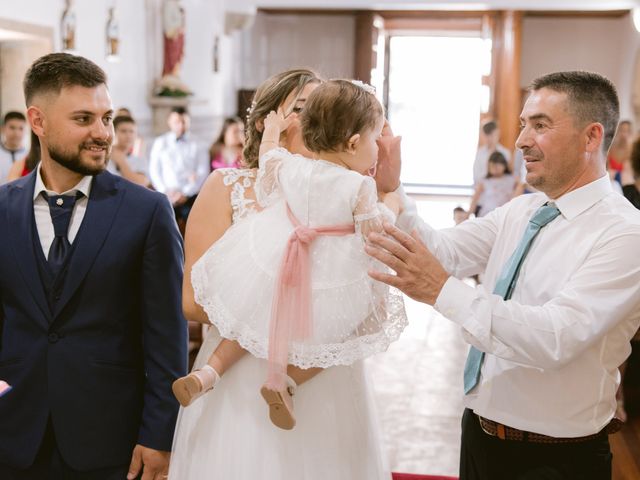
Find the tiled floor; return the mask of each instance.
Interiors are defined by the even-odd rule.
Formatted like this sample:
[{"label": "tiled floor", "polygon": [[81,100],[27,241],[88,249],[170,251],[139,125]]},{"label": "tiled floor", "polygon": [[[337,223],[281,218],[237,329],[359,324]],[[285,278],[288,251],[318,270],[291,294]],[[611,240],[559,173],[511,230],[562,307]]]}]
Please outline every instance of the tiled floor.
[{"label": "tiled floor", "polygon": [[[462,412],[462,371],[468,347],[461,338],[459,328],[438,314],[429,306],[407,299],[406,304],[410,324],[399,340],[390,347],[388,351],[368,360],[391,470],[397,472],[458,476],[458,467],[460,428],[460,420]],[[452,199],[448,198],[418,202],[418,213],[437,229],[452,225],[452,210],[456,205],[469,203],[463,199]]]},{"label": "tiled floor", "polygon": [[408,300],[407,305],[410,323],[399,341],[393,344],[387,352],[368,360],[387,452],[391,470],[398,472],[456,476],[458,472],[460,421],[462,410],[462,371],[468,348],[461,338],[458,328],[438,314],[430,307]]}]

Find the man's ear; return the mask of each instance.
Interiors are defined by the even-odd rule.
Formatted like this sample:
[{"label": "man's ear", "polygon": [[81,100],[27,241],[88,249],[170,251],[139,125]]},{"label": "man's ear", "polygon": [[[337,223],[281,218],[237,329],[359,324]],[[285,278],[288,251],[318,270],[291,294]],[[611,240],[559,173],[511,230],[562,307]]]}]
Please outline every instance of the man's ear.
[{"label": "man's ear", "polygon": [[351,154],[355,154],[356,149],[360,140],[360,134],[355,134],[351,136],[347,142],[346,148],[345,150],[346,152]]},{"label": "man's ear", "polygon": [[32,131],[39,137],[45,136],[45,116],[43,111],[39,107],[32,105],[27,110],[27,114],[28,122]]},{"label": "man's ear", "polygon": [[586,141],[586,151],[590,153],[598,151],[602,146],[604,135],[604,128],[602,124],[596,122],[588,125],[585,131]]}]

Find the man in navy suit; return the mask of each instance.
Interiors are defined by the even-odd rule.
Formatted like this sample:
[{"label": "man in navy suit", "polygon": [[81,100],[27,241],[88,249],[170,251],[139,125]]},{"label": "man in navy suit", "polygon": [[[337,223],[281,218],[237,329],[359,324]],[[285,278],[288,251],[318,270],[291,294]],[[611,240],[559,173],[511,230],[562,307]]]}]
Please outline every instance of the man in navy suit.
[{"label": "man in navy suit", "polygon": [[181,313],[181,292],[183,253],[171,206],[164,195],[135,185],[105,171],[113,137],[113,110],[103,70],[85,58],[56,52],[36,60],[25,76],[24,86],[29,124],[39,139],[42,153],[40,166],[30,175],[0,188],[0,305],[0,377],[14,388],[0,400],[0,476],[3,480],[59,478],[86,479],[165,479],[178,407],[170,388],[173,381],[186,373],[187,351],[186,323]]}]

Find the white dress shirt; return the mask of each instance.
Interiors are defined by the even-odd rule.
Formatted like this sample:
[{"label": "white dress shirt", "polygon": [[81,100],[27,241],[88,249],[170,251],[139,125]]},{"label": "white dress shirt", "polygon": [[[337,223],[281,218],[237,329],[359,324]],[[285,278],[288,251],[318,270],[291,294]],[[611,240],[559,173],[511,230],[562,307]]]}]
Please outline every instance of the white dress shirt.
[{"label": "white dress shirt", "polygon": [[[636,254],[640,239],[640,213],[623,197],[612,192],[610,178],[606,175],[555,200],[561,214],[539,232],[523,264],[510,301],[492,293],[497,278],[522,237],[529,219],[548,199],[542,192],[520,196],[482,218],[465,222],[451,229],[435,231],[417,217],[414,205],[409,201],[400,221],[403,229],[417,228],[424,242],[452,276],[447,280],[434,307],[446,317],[461,326],[464,339],[486,353],[478,386],[465,397],[465,404],[479,415],[519,429],[557,437],[580,437],[598,432],[611,420],[616,409],[615,394],[620,381],[618,369],[631,352],[630,341],[640,325],[640,257]],[[484,284],[473,288],[458,279],[485,271]]]},{"label": "white dress shirt", "polygon": [[163,193],[178,191],[187,197],[196,195],[210,172],[208,150],[190,138],[188,133],[179,138],[171,131],[158,137],[154,142],[150,154],[149,173],[151,182],[155,189]]},{"label": "white dress shirt", "polygon": [[76,201],[74,205],[67,235],[68,240],[72,244],[78,232],[83,220],[86,210],[91,189],[92,181],[92,176],[86,176],[73,188],[65,192],[59,193],[46,189],[41,176],[41,165],[38,165],[37,169],[33,200],[35,220],[38,234],[45,258],[47,257],[55,235],[53,223],[51,219],[50,211],[48,203],[40,193],[45,192],[49,195],[67,195],[74,196],[79,191],[85,195]]},{"label": "white dress shirt", "polygon": [[[143,175],[148,176],[148,165],[146,159],[132,154],[128,154],[126,158],[130,168],[134,173],[138,173]],[[107,171],[117,176],[122,176],[122,175],[115,162],[116,161],[110,160],[107,166]]]}]

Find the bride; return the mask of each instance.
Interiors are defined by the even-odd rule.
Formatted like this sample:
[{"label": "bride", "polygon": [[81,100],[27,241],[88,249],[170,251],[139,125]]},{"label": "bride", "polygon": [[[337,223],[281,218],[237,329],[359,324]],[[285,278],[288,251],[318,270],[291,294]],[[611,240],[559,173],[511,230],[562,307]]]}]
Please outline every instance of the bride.
[{"label": "bride", "polygon": [[[322,370],[289,368],[288,373],[300,386],[294,396],[297,423],[296,428],[288,432],[277,428],[269,421],[267,406],[258,393],[266,375],[267,361],[245,354],[221,378],[214,390],[180,411],[176,427],[169,477],[175,480],[223,479],[246,480],[260,478],[270,480],[374,480],[391,479],[384,463],[374,406],[362,362],[347,366],[337,366]],[[232,223],[258,210],[253,189],[255,178],[262,120],[272,110],[282,109],[297,114],[303,107],[307,97],[321,81],[312,71],[302,69],[283,72],[265,81],[256,95],[247,126],[247,144],[245,148],[245,162],[249,168],[244,170],[218,169],[207,180],[191,212],[186,232],[185,251],[186,257],[183,296],[185,315],[188,319],[208,323],[207,314],[195,303],[191,280],[191,269],[196,260],[217,240]],[[283,137],[281,145],[293,153],[307,154],[300,133],[299,123],[294,119]],[[211,328],[196,359],[194,368],[201,368],[222,339],[215,328]]]}]

